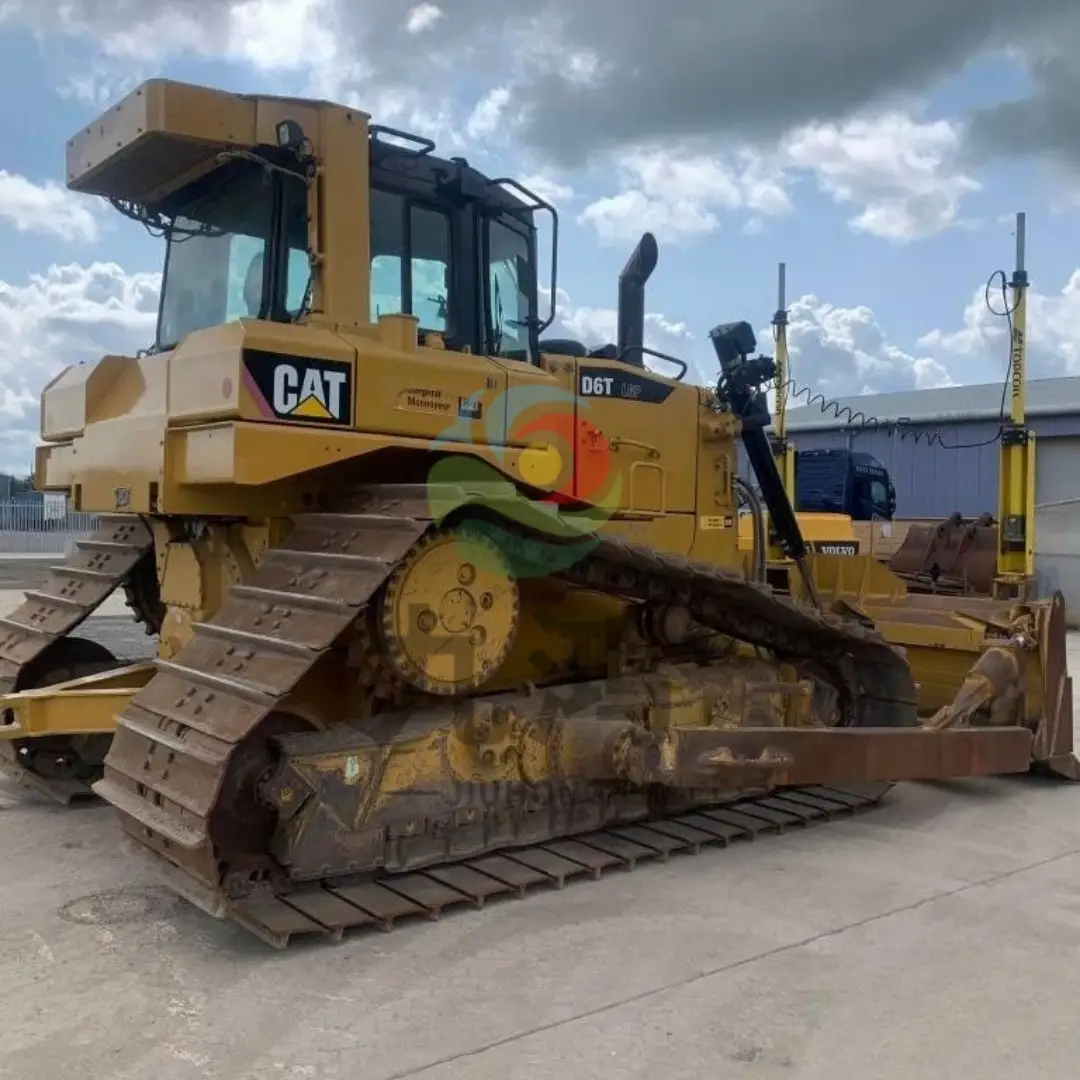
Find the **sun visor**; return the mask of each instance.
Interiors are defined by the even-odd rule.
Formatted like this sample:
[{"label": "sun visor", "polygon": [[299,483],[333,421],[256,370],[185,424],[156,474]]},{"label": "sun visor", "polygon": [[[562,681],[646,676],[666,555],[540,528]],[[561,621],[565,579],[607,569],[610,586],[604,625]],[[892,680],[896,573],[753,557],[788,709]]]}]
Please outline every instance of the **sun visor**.
[{"label": "sun visor", "polygon": [[257,102],[254,98],[157,78],[144,83],[67,143],[67,187],[77,192],[150,205],[215,166],[217,155],[226,150],[255,144]]}]

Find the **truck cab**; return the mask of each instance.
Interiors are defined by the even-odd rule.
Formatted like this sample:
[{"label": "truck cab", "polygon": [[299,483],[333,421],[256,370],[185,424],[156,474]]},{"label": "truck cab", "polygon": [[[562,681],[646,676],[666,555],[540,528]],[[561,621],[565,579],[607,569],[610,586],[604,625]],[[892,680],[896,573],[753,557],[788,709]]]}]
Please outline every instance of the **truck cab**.
[{"label": "truck cab", "polygon": [[896,510],[896,495],[894,485],[885,466],[871,454],[843,449],[800,450],[795,457],[796,509],[800,512],[833,513],[846,515],[855,521],[892,520]]}]

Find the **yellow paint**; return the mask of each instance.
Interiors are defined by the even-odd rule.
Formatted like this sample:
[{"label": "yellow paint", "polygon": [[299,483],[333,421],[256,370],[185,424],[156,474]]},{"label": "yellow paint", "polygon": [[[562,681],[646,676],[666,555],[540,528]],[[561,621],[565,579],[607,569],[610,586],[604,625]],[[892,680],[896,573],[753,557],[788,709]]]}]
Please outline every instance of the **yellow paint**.
[{"label": "yellow paint", "polygon": [[332,414],[329,409],[311,394],[296,406],[292,414],[299,418],[314,418],[333,419]]},{"label": "yellow paint", "polygon": [[458,693],[482,684],[498,671],[512,644],[517,628],[519,590],[497,548],[480,535],[470,536],[449,530],[429,535],[396,570],[388,582],[382,612],[383,639],[389,646],[389,659],[397,672],[418,689],[433,693]]},{"label": "yellow paint", "polygon": [[1035,435],[1026,424],[1027,311],[1028,277],[1023,263],[1026,225],[1025,215],[1018,214],[1016,224],[1017,254],[1016,268],[1011,283],[1011,332],[1009,380],[1010,402],[1009,422],[1002,434],[999,447],[997,574],[993,585],[995,596],[1024,595],[1035,590],[1035,468],[1036,446]]},{"label": "yellow paint", "polygon": [[[796,515],[804,540],[809,544],[845,542],[860,542],[850,517],[844,515],[814,512],[804,512]],[[753,520],[751,514],[740,514],[738,527],[739,547],[740,551],[753,551]],[[768,513],[766,513],[766,532],[769,527]]]},{"label": "yellow paint", "polygon": [[[424,477],[438,455],[485,467],[467,474],[477,482],[548,489],[607,461],[607,472],[587,499],[598,508],[596,532],[737,571],[752,545],[751,520],[739,515],[735,490],[739,420],[718,409],[714,391],[651,374],[669,395],[658,405],[579,393],[584,367],[606,379],[628,370],[621,361],[544,355],[536,365],[451,350],[440,335],[421,345],[416,317],[400,314],[372,316],[370,298],[368,115],[356,109],[327,103],[232,94],[157,79],[143,85],[69,143],[68,186],[83,193],[157,199],[216,167],[221,148],[244,149],[275,138],[275,124],[285,118],[300,121],[320,166],[308,194],[308,243],[315,267],[312,312],[295,324],[277,324],[245,318],[190,334],[169,352],[140,358],[110,356],[64,369],[43,391],[37,486],[70,492],[76,508],[93,512],[125,511],[154,515],[166,619],[161,652],[171,656],[190,638],[194,625],[219,609],[230,585],[250,579],[264,545],[278,541],[294,515],[331,503],[347,484]],[[409,622],[427,602],[449,638],[483,630],[485,656],[500,661],[485,689],[505,689],[645,667],[648,659],[625,604],[585,592],[566,592],[543,580],[520,582],[520,608],[505,602],[486,620],[474,617],[472,584],[451,581],[469,560],[447,556],[400,580],[400,604],[387,616],[391,636],[412,644],[408,662],[432,684],[454,684],[458,673],[445,656],[420,646]],[[833,577],[834,595],[852,595],[877,611],[888,639],[908,645],[927,684],[919,692],[937,701],[976,646],[977,631],[948,625],[862,576],[864,559],[854,558]],[[351,427],[329,427],[326,405],[313,396],[298,403],[287,418],[267,414],[265,395],[245,376],[245,349],[343,364],[351,377]],[[321,728],[371,704],[349,657],[363,656],[368,644],[358,629],[298,683],[289,706]],[[569,449],[529,424],[536,416],[516,403],[543,390],[570,396],[575,417],[593,430]],[[850,518],[805,513],[799,521],[810,543],[855,539]],[[1035,449],[1019,465],[1010,457],[1007,505],[1031,507]],[[168,519],[238,518],[248,525],[213,525],[197,537],[168,533]],[[707,700],[708,714],[732,719],[737,708],[718,692]],[[402,784],[419,774],[396,749],[390,764]],[[670,713],[686,721],[702,703],[665,699]],[[513,763],[500,760],[483,766],[511,776]],[[781,475],[790,489],[792,460],[784,459]],[[343,759],[335,765],[362,783]]]},{"label": "yellow paint", "polygon": [[11,709],[15,723],[0,726],[0,741],[21,739],[61,733],[77,735],[108,734],[114,730],[116,715],[124,709],[132,696],[148,682],[155,672],[152,662],[141,662],[101,674],[86,676],[40,689],[0,697],[0,713]]},{"label": "yellow paint", "polygon": [[559,479],[564,467],[563,459],[557,448],[544,444],[526,447],[521,453],[519,461],[519,468],[523,480],[538,488],[549,488]]}]

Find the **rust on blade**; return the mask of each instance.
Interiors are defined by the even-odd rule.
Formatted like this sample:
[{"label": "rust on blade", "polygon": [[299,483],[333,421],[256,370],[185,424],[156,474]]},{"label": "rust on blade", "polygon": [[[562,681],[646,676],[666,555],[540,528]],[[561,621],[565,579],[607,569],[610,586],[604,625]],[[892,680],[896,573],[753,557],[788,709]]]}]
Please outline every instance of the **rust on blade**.
[{"label": "rust on blade", "polygon": [[856,776],[872,782],[894,782],[1027,773],[1031,762],[1032,734],[1026,728],[968,728],[940,731],[925,728],[748,730],[725,732],[688,728],[678,732],[681,755],[685,755],[685,768],[679,775],[680,784],[705,785],[712,776],[768,768],[770,782],[778,786],[839,783]]},{"label": "rust on blade", "polygon": [[1039,606],[1036,630],[1039,642],[1039,664],[1041,671],[1042,715],[1035,733],[1033,759],[1040,769],[1073,781],[1080,780],[1080,764],[1074,751],[1073,701],[1071,677],[1067,675],[1067,645],[1064,595],[1056,591],[1046,604]]}]

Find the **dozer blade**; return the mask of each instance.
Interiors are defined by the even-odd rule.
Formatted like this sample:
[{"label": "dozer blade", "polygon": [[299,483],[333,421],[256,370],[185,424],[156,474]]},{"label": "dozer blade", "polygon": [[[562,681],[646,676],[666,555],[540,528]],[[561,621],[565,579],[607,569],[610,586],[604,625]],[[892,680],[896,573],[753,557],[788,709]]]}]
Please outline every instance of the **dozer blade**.
[{"label": "dozer blade", "polygon": [[910,593],[903,582],[876,561],[862,557],[813,556],[810,563],[819,594],[831,602],[846,605],[866,615],[889,643],[903,648],[917,686],[919,712],[925,722],[939,728],[965,722],[1023,726],[1033,733],[1032,770],[1080,780],[1080,763],[1074,753],[1072,685],[1068,671],[1064,596],[1059,591],[1044,599],[996,601],[984,597],[950,596]]}]

